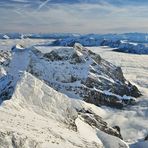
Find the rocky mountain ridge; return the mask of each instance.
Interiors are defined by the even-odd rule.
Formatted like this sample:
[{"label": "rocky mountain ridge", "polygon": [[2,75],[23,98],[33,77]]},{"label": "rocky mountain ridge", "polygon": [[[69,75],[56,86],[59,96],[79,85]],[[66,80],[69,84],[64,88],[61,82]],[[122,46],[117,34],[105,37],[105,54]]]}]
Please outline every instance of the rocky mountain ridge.
[{"label": "rocky mountain ridge", "polygon": [[[79,44],[75,44],[74,48],[63,48],[56,50],[54,50],[49,53],[43,54],[35,48],[22,50],[22,46],[18,51],[13,48],[12,55],[16,56],[14,59],[24,59],[23,63],[18,65],[15,60],[9,66],[9,58],[7,58],[8,62],[8,74],[10,70],[11,71],[9,75],[7,75],[1,79],[1,84],[5,84],[6,86],[1,87],[1,98],[6,101],[5,97],[13,90],[13,80],[14,74],[17,80],[20,74],[16,74],[17,68],[20,71],[26,70],[27,71],[40,79],[45,81],[47,85],[69,96],[83,99],[87,102],[92,103],[98,106],[105,105],[118,108],[122,108],[126,105],[131,105],[137,102],[136,101],[135,97],[139,97],[141,94],[137,88],[137,87],[133,85],[124,78],[121,68],[117,67],[101,58],[100,56],[92,52]],[[4,81],[9,83],[6,85]],[[9,79],[9,81],[4,80]]]},{"label": "rocky mountain ridge", "polygon": [[40,62],[38,57],[32,59],[32,64],[30,64],[30,73],[45,81],[49,85],[55,89],[71,97],[82,98],[86,101],[94,104],[99,106],[101,105],[105,105],[118,108],[121,108],[128,104],[132,104],[136,103],[135,97],[139,97],[141,95],[137,87],[133,85],[124,78],[121,68],[117,67],[101,58],[100,56],[92,52],[86,48],[79,44],[75,44],[74,48],[61,48],[57,50],[54,50],[49,53],[35,55],[40,56]]},{"label": "rocky mountain ridge", "polygon": [[[102,109],[90,104],[86,103],[82,100],[72,99],[50,87],[46,80],[38,80],[39,75],[33,73],[31,68],[32,64],[36,58],[44,60],[44,62],[49,62],[40,52],[33,48],[29,49],[18,48],[21,46],[16,46],[16,50],[15,48],[10,52],[11,56],[3,61],[8,60],[7,66],[3,67],[6,71],[0,80],[1,92],[0,96],[1,100],[0,113],[1,113],[0,120],[0,146],[4,148],[12,147],[25,148],[37,148],[58,147],[75,148],[79,147],[86,148],[98,148],[98,147],[102,148],[107,146],[112,147],[119,147],[128,148],[128,146],[122,139],[121,133],[117,128],[113,127],[109,127],[107,123],[101,118]],[[10,77],[11,79],[6,78]]]}]

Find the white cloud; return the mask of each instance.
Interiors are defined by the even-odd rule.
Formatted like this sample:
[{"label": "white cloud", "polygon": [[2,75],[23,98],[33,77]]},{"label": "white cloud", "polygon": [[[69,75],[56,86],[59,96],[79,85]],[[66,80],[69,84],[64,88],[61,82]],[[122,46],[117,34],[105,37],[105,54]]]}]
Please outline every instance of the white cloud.
[{"label": "white cloud", "polygon": [[[147,32],[148,28],[147,26],[148,22],[147,18],[148,14],[147,6],[133,6],[119,7],[106,3],[101,4],[72,4],[74,5],[64,4],[62,5],[56,4],[44,7],[43,6],[38,9],[34,9],[28,8],[26,11],[26,8],[16,8],[11,10],[7,10],[4,8],[0,10],[1,15],[0,18],[1,19],[0,24],[1,31],[7,31],[34,32],[69,32],[92,33],[96,33],[119,32],[128,32],[132,31],[137,32]],[[46,5],[46,3],[43,4]]]}]

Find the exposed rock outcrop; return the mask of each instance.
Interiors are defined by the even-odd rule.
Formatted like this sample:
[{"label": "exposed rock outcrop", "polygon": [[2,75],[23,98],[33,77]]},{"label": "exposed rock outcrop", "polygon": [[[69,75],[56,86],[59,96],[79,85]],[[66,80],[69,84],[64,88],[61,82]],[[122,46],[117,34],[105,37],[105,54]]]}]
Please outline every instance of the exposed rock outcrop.
[{"label": "exposed rock outcrop", "polygon": [[116,136],[117,137],[121,139],[123,139],[121,135],[120,130],[117,130],[116,126],[112,128],[107,126],[109,125],[99,116],[90,110],[81,109],[83,110],[79,110],[78,113],[81,119],[83,120],[91,126],[96,128],[110,135]]},{"label": "exposed rock outcrop", "polygon": [[144,139],[144,140],[148,140],[148,134]]}]

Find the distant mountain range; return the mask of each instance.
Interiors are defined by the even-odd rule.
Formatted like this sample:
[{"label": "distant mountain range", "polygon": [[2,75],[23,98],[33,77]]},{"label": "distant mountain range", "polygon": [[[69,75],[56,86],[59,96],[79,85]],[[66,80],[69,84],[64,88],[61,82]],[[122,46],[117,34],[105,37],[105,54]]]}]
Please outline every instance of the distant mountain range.
[{"label": "distant mountain range", "polygon": [[55,41],[44,44],[44,46],[68,46],[72,47],[75,43],[79,43],[83,45],[84,46],[107,46],[116,49],[112,49],[115,51],[119,51],[122,52],[140,54],[148,54],[148,33],[135,33],[115,34],[84,34],[86,35],[80,34],[66,33],[40,34],[32,33],[32,34],[12,33],[0,33],[0,39],[24,39],[28,38],[33,39],[55,39]]},{"label": "distant mountain range", "polygon": [[143,42],[148,43],[148,33],[132,33],[116,34],[86,34],[70,33],[45,33],[47,34],[32,33],[26,34],[28,33],[0,33],[0,39],[9,39],[7,38],[13,39],[30,38],[34,38],[51,39],[49,38],[55,39],[53,38],[58,39],[70,37],[73,37],[73,39],[81,39],[86,38],[91,40],[95,39],[99,40],[100,39],[104,39],[121,40],[126,40],[134,42],[136,42],[141,43],[139,42],[145,43]]}]

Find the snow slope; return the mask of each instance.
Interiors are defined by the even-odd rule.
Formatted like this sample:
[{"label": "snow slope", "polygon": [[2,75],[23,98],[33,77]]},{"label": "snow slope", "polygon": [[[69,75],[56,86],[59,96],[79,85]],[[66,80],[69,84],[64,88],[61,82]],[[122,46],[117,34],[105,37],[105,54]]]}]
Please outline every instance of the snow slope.
[{"label": "snow slope", "polygon": [[[14,145],[19,147],[32,148],[36,147],[40,148],[57,147],[63,148],[62,147],[73,148],[80,147],[85,148],[106,147],[106,144],[100,140],[100,135],[96,134],[98,129],[92,127],[86,123],[79,117],[77,112],[75,108],[80,109],[94,107],[91,105],[85,105],[86,103],[77,101],[73,103],[74,99],[73,101],[64,95],[57,92],[33,76],[28,73],[24,73],[21,79],[16,86],[15,90],[11,99],[7,101],[3,102],[0,108],[0,141],[1,139],[0,146],[4,148],[6,147],[10,147]],[[108,135],[103,132],[110,146],[108,147],[112,147],[112,143],[109,139],[115,140],[116,138],[117,143],[115,143],[116,147],[121,144],[124,148],[129,147],[121,140],[113,136]],[[86,136],[85,131],[90,136]]]}]

